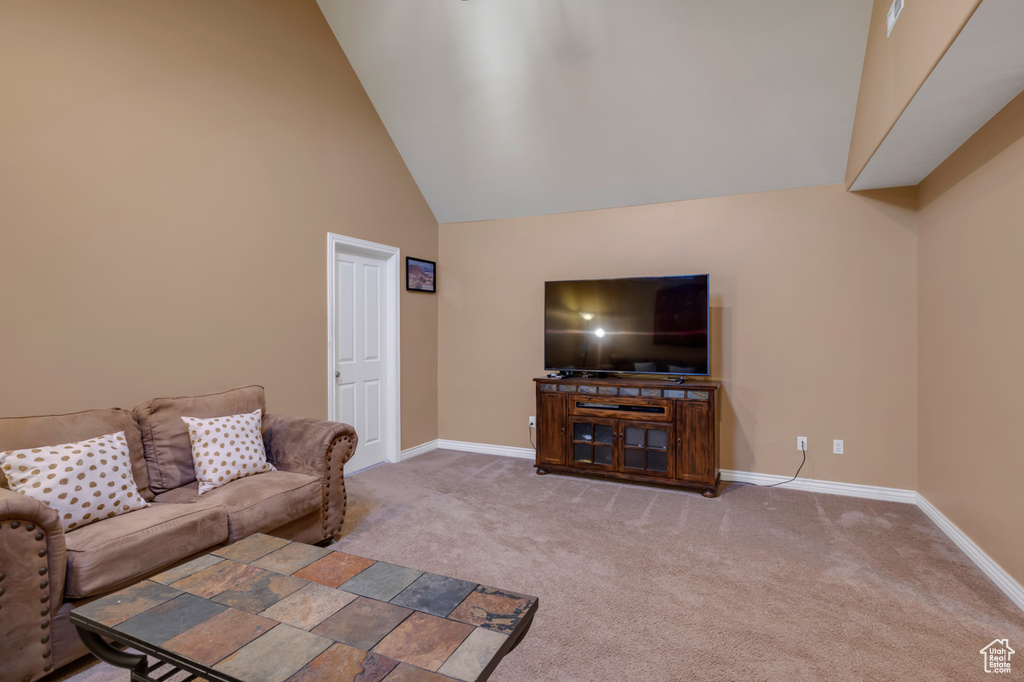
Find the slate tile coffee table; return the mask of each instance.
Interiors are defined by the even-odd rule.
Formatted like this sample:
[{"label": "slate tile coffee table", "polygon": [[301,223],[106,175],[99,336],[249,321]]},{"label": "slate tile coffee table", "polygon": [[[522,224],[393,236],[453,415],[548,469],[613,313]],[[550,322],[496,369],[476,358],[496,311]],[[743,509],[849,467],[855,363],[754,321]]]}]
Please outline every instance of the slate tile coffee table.
[{"label": "slate tile coffee table", "polygon": [[[537,598],[265,535],[254,535],[71,611],[70,620],[95,656],[114,665],[131,669],[133,682],[164,680],[180,672],[217,682],[412,681],[458,680],[468,682],[487,679],[504,655],[516,647],[529,628],[538,605]],[[104,637],[155,657],[161,662],[150,669],[146,657],[118,650],[105,641]]]}]

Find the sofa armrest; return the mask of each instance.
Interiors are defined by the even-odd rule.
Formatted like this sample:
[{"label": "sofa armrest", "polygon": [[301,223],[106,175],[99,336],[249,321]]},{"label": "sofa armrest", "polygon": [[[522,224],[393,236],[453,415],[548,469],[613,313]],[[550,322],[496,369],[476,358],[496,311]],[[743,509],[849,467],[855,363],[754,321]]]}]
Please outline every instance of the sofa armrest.
[{"label": "sofa armrest", "polygon": [[346,504],[343,464],[354,454],[358,439],[354,427],[339,422],[266,414],[263,419],[263,434],[269,460],[280,470],[302,473],[314,476],[321,480],[323,539],[334,538],[339,533],[344,519]]},{"label": "sofa armrest", "polygon": [[37,679],[53,668],[53,660],[50,621],[62,604],[66,564],[65,537],[58,513],[48,506],[31,498],[0,487],[0,650],[12,654],[4,657],[2,679],[22,680],[26,678]]}]

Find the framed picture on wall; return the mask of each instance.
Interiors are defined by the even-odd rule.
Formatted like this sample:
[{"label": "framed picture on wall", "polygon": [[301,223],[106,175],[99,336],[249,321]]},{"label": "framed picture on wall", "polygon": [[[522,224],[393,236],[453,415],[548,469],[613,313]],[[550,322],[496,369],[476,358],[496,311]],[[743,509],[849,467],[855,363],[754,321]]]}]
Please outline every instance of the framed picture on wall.
[{"label": "framed picture on wall", "polygon": [[407,290],[431,293],[436,293],[436,262],[409,257],[406,257],[406,286]]}]

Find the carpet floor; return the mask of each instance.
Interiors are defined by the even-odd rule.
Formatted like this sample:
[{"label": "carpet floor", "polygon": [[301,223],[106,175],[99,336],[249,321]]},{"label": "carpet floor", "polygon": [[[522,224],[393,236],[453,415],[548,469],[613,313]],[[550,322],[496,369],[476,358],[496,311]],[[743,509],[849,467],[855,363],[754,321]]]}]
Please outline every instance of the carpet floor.
[{"label": "carpet floor", "polygon": [[[640,680],[986,680],[980,649],[998,637],[1024,652],[1024,614],[914,505],[732,484],[715,500],[694,493],[552,475],[537,476],[528,460],[438,450],[398,464],[383,464],[347,478],[350,501],[342,539],[332,547],[356,554],[538,596],[541,602],[533,626],[519,647],[502,661],[491,678],[496,682]],[[61,672],[56,679],[78,682],[122,682],[128,673],[90,662]],[[1021,661],[1005,679],[1024,679],[1024,656]]]}]

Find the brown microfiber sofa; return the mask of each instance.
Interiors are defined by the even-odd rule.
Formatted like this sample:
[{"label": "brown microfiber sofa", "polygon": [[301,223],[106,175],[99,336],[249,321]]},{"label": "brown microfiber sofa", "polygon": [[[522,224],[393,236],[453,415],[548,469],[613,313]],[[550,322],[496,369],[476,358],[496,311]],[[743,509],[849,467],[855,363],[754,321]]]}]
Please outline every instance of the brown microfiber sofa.
[{"label": "brown microfiber sofa", "polygon": [[[10,490],[0,470],[0,682],[30,682],[87,653],[68,618],[70,609],[213,548],[260,532],[313,544],[336,537],[342,525],[346,505],[343,466],[356,449],[357,437],[353,427],[341,423],[266,414],[264,388],[252,386],[196,397],[154,399],[131,410],[111,408],[62,415],[0,419],[0,452],[73,442],[124,430],[135,480],[149,507],[101,520],[65,533],[54,509]],[[191,458],[191,443],[182,416],[211,417],[249,413],[263,409],[262,428],[268,459],[278,470],[241,478],[200,496]]]}]

